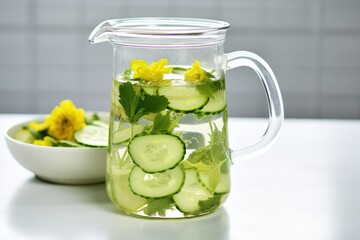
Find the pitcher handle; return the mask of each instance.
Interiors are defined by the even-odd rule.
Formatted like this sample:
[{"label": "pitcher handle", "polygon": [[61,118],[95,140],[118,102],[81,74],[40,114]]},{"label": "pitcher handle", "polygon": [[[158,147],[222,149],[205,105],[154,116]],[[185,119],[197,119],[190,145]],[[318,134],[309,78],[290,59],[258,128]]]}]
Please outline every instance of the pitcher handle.
[{"label": "pitcher handle", "polygon": [[269,121],[267,129],[257,143],[240,149],[232,150],[231,155],[233,159],[238,159],[243,161],[252,158],[261,154],[268,150],[273,144],[278,135],[284,119],[283,104],[281,94],[275,75],[269,65],[260,57],[252,52],[242,51],[237,51],[226,54],[227,60],[227,70],[244,66],[249,67],[255,71],[260,79],[264,87],[267,99],[269,110]]}]

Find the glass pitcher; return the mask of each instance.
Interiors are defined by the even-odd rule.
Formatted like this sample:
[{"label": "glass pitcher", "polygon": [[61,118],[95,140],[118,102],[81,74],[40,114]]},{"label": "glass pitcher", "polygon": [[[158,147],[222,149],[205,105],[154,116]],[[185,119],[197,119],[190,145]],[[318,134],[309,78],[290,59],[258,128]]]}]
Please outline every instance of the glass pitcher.
[{"label": "glass pitcher", "polygon": [[[110,199],[122,211],[131,215],[158,218],[182,218],[198,216],[214,212],[226,199],[230,191],[230,166],[233,159],[245,159],[253,157],[269,148],[278,134],[283,121],[283,108],[281,94],[273,72],[265,61],[253,53],[240,51],[224,54],[223,45],[229,24],[221,21],[200,19],[174,18],[131,18],[104,21],[94,29],[89,38],[91,43],[109,41],[113,47],[113,71],[108,154],[107,162],[106,189]],[[257,73],[265,89],[269,108],[269,126],[259,142],[251,146],[236,150],[230,150],[228,142],[228,120],[225,82],[225,74],[227,70],[243,66],[250,67]]]}]

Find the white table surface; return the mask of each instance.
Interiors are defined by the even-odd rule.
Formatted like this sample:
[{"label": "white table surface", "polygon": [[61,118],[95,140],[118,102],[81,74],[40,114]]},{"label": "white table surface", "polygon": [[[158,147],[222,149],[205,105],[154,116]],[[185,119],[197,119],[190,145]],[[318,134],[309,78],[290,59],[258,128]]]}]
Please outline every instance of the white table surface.
[{"label": "white table surface", "polygon": [[[188,240],[235,239],[245,240],[250,239],[285,239],[289,240],[300,239],[330,240],[335,239],[354,240],[360,238],[360,120],[291,120],[287,119],[278,140],[271,150],[259,157],[243,162],[234,161],[232,168],[232,189],[228,199],[222,208],[215,213],[208,216],[184,220],[150,220],[131,217],[121,214],[108,200],[103,184],[80,186],[68,186],[45,183],[35,178],[33,174],[20,166],[12,157],[2,136],[0,141],[0,239],[144,239],[184,239]],[[266,126],[264,119],[239,119],[231,118],[229,122],[231,147],[235,148],[256,139]],[[0,114],[0,131],[2,132],[13,124],[31,119],[31,115]]]}]

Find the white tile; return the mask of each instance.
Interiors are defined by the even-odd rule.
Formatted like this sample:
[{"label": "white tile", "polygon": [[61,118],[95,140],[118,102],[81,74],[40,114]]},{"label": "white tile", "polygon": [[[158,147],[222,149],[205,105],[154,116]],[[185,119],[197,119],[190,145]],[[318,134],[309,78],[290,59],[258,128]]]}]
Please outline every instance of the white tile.
[{"label": "white tile", "polygon": [[8,32],[4,34],[0,34],[0,63],[25,64],[30,63],[29,55],[30,47],[30,38],[27,32]]},{"label": "white tile", "polygon": [[323,7],[324,21],[323,19],[325,29],[340,30],[360,30],[360,1],[323,1]]},{"label": "white tile", "polygon": [[225,43],[224,44],[226,52],[239,51],[239,50],[246,51],[250,51],[255,53],[264,57],[265,52],[266,48],[266,39],[263,34],[255,33],[243,33],[235,31],[233,31],[230,29],[226,37]]},{"label": "white tile", "polygon": [[320,117],[319,104],[318,104],[316,96],[303,94],[292,94],[294,95],[284,96],[283,102],[284,104],[284,112],[285,118],[315,118]]},{"label": "white tile", "polygon": [[360,67],[360,35],[349,36],[339,35],[334,36],[326,36],[323,41],[322,57],[322,61],[325,66],[333,67],[331,66],[340,67]]},{"label": "white tile", "polygon": [[98,111],[109,112],[110,110],[110,105],[111,101],[110,96],[108,92],[98,91],[91,91],[84,94],[83,95],[81,101],[81,106],[85,109],[89,111]]},{"label": "white tile", "polygon": [[79,60],[81,63],[88,64],[110,65],[112,65],[113,57],[113,49],[112,45],[108,42],[99,43],[95,44],[90,44],[88,40],[88,35],[83,34],[79,37],[78,41],[79,49],[80,49]]},{"label": "white tile", "polygon": [[98,65],[94,64],[96,65],[86,65],[82,66],[81,75],[81,89],[85,91],[85,92],[94,91],[108,92],[110,97],[112,82],[112,65]]},{"label": "white tile", "polygon": [[25,64],[0,64],[0,88],[1,90],[12,91],[34,91],[33,86],[31,82],[29,65]]},{"label": "white tile", "polygon": [[28,15],[28,11],[27,11],[29,3],[29,1],[25,0],[5,0],[7,1],[2,0],[1,2],[0,0],[0,26],[7,26],[26,25],[27,23]]},{"label": "white tile", "polygon": [[320,87],[321,75],[319,70],[315,67],[297,66],[293,67],[283,66],[274,66],[273,70],[278,81],[280,89],[284,95],[290,95],[294,94],[299,95],[314,95],[320,93]]},{"label": "white tile", "polygon": [[328,96],[346,97],[355,96],[360,96],[360,69],[355,67],[350,67],[348,68],[325,68],[323,73],[322,88],[322,94]]},{"label": "white tile", "polygon": [[[81,24],[82,24],[89,27],[89,34],[92,29],[90,28],[95,28],[97,25],[106,20],[111,19],[123,18],[126,11],[121,6],[117,4],[115,5],[111,5],[103,4],[95,5],[85,4],[81,10],[83,12],[83,16],[80,20]],[[101,3],[98,0],[97,3]]]},{"label": "white tile", "polygon": [[39,64],[75,64],[79,62],[79,51],[78,38],[77,34],[74,34],[70,32],[51,32],[47,33],[39,33],[37,37],[38,38],[37,45],[37,59]]},{"label": "white tile", "polygon": [[52,26],[56,27],[61,26],[73,26],[78,24],[79,18],[78,5],[77,1],[65,0],[60,1],[52,0],[39,0],[37,6],[37,24],[40,26]]},{"label": "white tile", "polygon": [[316,1],[307,0],[303,1],[276,0],[275,0],[267,2],[268,7],[266,17],[267,21],[267,25],[270,29],[273,28],[283,28],[288,29],[291,31],[295,29],[311,29],[319,27],[319,16],[321,9],[316,3]]},{"label": "white tile", "polygon": [[230,70],[227,71],[226,76],[226,85],[227,91],[230,95],[245,94],[262,94],[263,92],[263,87],[261,82],[256,73],[251,69],[247,67],[240,67],[242,68],[237,68]]},{"label": "white tile", "polygon": [[267,44],[266,46],[267,56],[269,64],[291,66],[319,66],[319,45],[317,37],[312,35],[292,34],[293,35],[281,34],[277,35],[275,34],[267,35]]},{"label": "white tile", "polygon": [[78,67],[73,65],[69,65],[43,64],[44,65],[39,65],[38,69],[37,78],[37,91],[61,91],[65,93],[68,91],[77,90],[81,84],[81,80],[79,74]]},{"label": "white tile", "polygon": [[357,95],[356,97],[352,96],[347,97],[341,96],[325,96],[322,98],[321,105],[321,117],[326,118],[355,118],[359,119],[360,117],[360,99]]},{"label": "white tile", "polygon": [[27,90],[26,91],[20,90],[10,90],[12,91],[0,89],[0,113],[34,113],[34,100],[31,92]]},{"label": "white tile", "polygon": [[219,8],[221,19],[230,23],[230,27],[244,29],[262,28],[266,25],[266,21],[265,16],[266,10],[263,3],[260,1],[227,1],[222,3]]},{"label": "white tile", "polygon": [[80,108],[83,107],[81,103],[82,97],[81,92],[80,92],[76,90],[69,90],[65,92],[61,91],[49,91],[45,90],[47,91],[38,91],[37,94],[36,98],[34,100],[36,103],[36,112],[38,113],[42,113],[47,114],[64,99],[68,99],[72,100],[75,106]]}]

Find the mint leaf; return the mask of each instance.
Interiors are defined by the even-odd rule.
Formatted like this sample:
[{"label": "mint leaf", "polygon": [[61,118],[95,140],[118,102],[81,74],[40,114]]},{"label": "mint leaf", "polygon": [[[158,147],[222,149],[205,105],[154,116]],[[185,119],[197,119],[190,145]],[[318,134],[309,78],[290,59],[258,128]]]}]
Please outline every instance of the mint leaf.
[{"label": "mint leaf", "polygon": [[169,113],[165,114],[159,113],[155,116],[152,129],[153,134],[155,132],[169,131],[169,129],[172,123],[170,114]]},{"label": "mint leaf", "polygon": [[212,149],[208,146],[204,146],[206,147],[200,148],[194,151],[189,155],[188,160],[190,162],[194,164],[201,162],[208,165],[211,165],[212,162],[210,149]]},{"label": "mint leaf", "polygon": [[131,83],[127,82],[123,84],[120,84],[119,89],[119,101],[123,108],[127,117],[128,117],[129,121],[130,122],[134,122],[134,116],[137,110],[137,107],[141,99],[136,94]]},{"label": "mint leaf", "polygon": [[221,203],[221,197],[224,195],[222,194],[217,194],[205,200],[200,200],[198,203],[199,208],[199,212],[206,211],[212,211],[218,208]]},{"label": "mint leaf", "polygon": [[218,91],[221,90],[223,90],[225,87],[224,79],[222,78],[218,80],[214,81],[208,78],[204,79],[202,84],[196,85],[196,89],[202,94],[209,97],[214,97],[213,94]]},{"label": "mint leaf", "polygon": [[127,82],[120,85],[119,90],[119,101],[123,108],[128,119],[130,123],[135,123],[143,116],[150,113],[156,113],[161,111],[165,109],[169,103],[165,96],[154,96],[148,95],[142,96],[137,94],[132,83]]},{"label": "mint leaf", "polygon": [[150,216],[152,215],[156,215],[157,214],[161,216],[165,216],[166,212],[166,210],[174,206],[172,197],[163,197],[165,198],[153,199],[148,199],[147,203],[147,207],[144,209],[144,213]]}]

